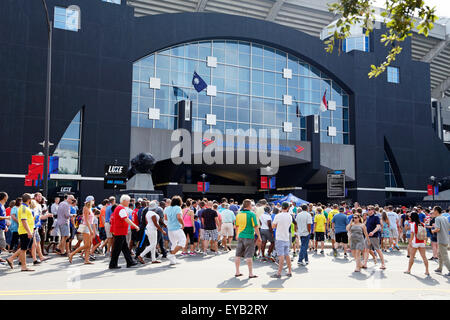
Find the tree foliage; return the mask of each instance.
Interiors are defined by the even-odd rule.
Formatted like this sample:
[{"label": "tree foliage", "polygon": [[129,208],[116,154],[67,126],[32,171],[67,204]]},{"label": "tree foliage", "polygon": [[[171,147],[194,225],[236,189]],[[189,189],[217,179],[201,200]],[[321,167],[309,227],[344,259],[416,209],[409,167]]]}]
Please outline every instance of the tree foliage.
[{"label": "tree foliage", "polygon": [[[425,0],[385,0],[385,10],[381,13],[387,28],[386,33],[382,34],[380,40],[386,47],[390,46],[390,50],[384,62],[377,66],[371,64],[371,69],[368,74],[369,78],[376,77],[385,71],[387,67],[395,60],[397,55],[401,53],[402,49],[400,45],[408,37],[412,36],[412,31],[416,28],[418,33],[428,36],[430,30],[434,28],[434,23],[437,19],[435,12],[436,8],[425,5]],[[340,16],[336,23],[336,28],[332,36],[325,41],[327,52],[332,53],[337,40],[338,42],[340,51],[342,41],[350,36],[350,30],[351,26],[356,24],[361,25],[366,31],[366,37],[373,31],[375,16],[375,11],[373,8],[373,0],[340,0],[329,5],[329,11]]]}]

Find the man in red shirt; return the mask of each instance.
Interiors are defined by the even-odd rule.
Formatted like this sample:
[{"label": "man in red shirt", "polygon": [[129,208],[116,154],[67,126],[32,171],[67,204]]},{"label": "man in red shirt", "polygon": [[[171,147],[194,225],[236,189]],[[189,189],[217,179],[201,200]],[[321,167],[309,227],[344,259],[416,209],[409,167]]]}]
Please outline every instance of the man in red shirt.
[{"label": "man in red shirt", "polygon": [[122,195],[120,199],[120,205],[118,205],[114,211],[111,216],[111,232],[113,235],[113,240],[114,242],[112,250],[110,263],[109,265],[109,269],[119,269],[122,267],[118,266],[118,259],[121,251],[126,259],[127,264],[127,268],[132,267],[138,263],[132,260],[132,259],[130,250],[126,242],[126,236],[128,233],[128,226],[134,227],[138,231],[140,230],[138,226],[131,221],[128,217],[128,213],[126,208],[128,208],[130,201],[130,197],[127,195]]}]

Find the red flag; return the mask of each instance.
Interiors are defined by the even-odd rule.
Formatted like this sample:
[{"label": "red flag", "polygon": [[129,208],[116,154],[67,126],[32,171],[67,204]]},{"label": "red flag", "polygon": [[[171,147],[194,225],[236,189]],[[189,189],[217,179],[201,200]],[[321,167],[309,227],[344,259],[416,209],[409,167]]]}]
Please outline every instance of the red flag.
[{"label": "red flag", "polygon": [[326,94],[327,90],[325,90],[321,103],[320,107],[322,112],[326,111],[327,109],[328,111],[328,105],[326,97]]}]

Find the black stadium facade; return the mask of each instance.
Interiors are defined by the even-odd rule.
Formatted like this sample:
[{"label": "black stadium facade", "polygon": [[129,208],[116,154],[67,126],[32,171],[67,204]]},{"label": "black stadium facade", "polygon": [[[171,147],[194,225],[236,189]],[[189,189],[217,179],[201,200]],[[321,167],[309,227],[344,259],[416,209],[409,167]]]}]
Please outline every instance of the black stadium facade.
[{"label": "black stadium facade", "polygon": [[[60,156],[60,171],[50,179],[50,197],[62,187],[77,191],[83,197],[91,193],[99,199],[112,193],[104,188],[104,169],[107,164],[127,164],[140,152],[151,152],[158,162],[153,171],[153,183],[166,197],[177,193],[198,198],[197,184],[205,173],[211,197],[231,196],[237,198],[262,197],[265,192],[260,189],[260,165],[194,164],[175,165],[169,156],[174,143],[169,140],[173,129],[184,128],[191,132],[201,132],[211,128],[228,129],[272,128],[280,131],[280,167],[276,175],[276,189],[270,193],[285,194],[291,192],[309,201],[327,201],[326,182],[328,171],[345,169],[347,198],[364,204],[375,203],[384,204],[388,198],[426,196],[430,176],[442,177],[450,175],[450,152],[432,129],[429,64],[411,60],[411,42],[405,41],[401,55],[392,65],[399,73],[389,81],[387,72],[375,79],[368,79],[369,65],[382,63],[388,51],[378,40],[383,29],[376,29],[368,39],[364,50],[327,54],[321,40],[296,30],[272,22],[239,16],[214,13],[182,13],[135,17],[133,9],[122,0],[120,5],[99,0],[48,0],[50,19],[54,21],[50,140],[53,144],[50,154]],[[47,27],[41,1],[29,0],[1,0],[0,5],[0,121],[0,188],[14,197],[26,190],[37,191],[36,187],[23,187],[31,156],[43,151],[45,104],[47,55]],[[195,70],[214,89],[196,93],[190,82]],[[192,101],[192,113],[187,121],[184,113],[186,100]],[[324,94],[331,110],[320,112],[320,104]]]}]

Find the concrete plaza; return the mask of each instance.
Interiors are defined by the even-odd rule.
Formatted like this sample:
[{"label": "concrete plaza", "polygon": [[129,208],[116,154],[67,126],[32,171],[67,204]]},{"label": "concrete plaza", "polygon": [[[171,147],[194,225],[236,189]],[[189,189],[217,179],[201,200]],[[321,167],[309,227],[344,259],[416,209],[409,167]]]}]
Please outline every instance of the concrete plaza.
[{"label": "concrete plaza", "polygon": [[75,257],[71,266],[66,258],[50,255],[51,259],[37,266],[28,265],[36,272],[21,272],[16,262],[14,271],[6,265],[0,266],[0,274],[2,285],[0,292],[1,299],[119,299],[186,299],[193,300],[218,299],[392,299],[418,299],[433,300],[450,298],[450,278],[433,272],[437,267],[437,262],[429,261],[431,277],[426,278],[422,261],[417,256],[411,275],[404,274],[408,261],[405,250],[385,254],[387,269],[383,271],[379,269],[380,264],[375,265],[370,260],[367,269],[358,274],[353,272],[355,265],[352,258],[344,259],[341,252],[337,258],[333,257],[330,249],[326,249],[324,255],[310,255],[310,264],[306,267],[293,265],[293,278],[287,278],[284,273],[281,279],[271,278],[277,267],[274,263],[258,261],[254,261],[254,270],[258,278],[249,280],[247,266],[243,262],[241,272],[245,275],[239,278],[234,278],[234,251],[217,255],[179,257],[179,264],[170,267],[166,258],[161,264],[139,265],[129,269],[125,268],[125,262],[122,257],[119,262],[123,268],[115,271],[108,270],[108,258],[101,256],[91,265],[83,265],[81,258]]}]

